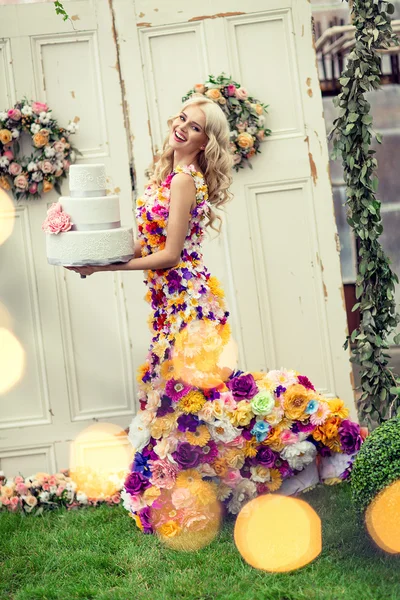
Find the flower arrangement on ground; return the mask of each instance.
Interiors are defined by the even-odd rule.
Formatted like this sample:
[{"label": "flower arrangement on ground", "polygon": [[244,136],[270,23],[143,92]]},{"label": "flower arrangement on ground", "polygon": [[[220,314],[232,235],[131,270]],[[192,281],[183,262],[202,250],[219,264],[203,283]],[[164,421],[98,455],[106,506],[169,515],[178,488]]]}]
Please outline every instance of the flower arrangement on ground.
[{"label": "flower arrangement on ground", "polygon": [[126,477],[126,470],[112,474],[102,480],[100,488],[98,481],[93,488],[93,494],[89,495],[82,490],[90,491],[89,487],[91,473],[87,470],[79,470],[79,477],[71,478],[68,469],[62,469],[61,471],[53,475],[44,472],[40,472],[25,478],[20,475],[7,480],[2,472],[0,472],[0,511],[31,513],[39,516],[44,510],[51,510],[63,506],[67,509],[71,509],[86,506],[96,506],[102,503],[113,505],[119,504],[121,499],[120,492]]}]

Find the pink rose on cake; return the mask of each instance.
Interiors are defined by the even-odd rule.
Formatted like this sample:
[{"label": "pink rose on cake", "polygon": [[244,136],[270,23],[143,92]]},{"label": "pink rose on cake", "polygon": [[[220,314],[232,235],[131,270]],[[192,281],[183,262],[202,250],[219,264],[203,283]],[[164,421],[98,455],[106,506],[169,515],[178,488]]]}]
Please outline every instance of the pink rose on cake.
[{"label": "pink rose on cake", "polygon": [[53,203],[47,212],[47,216],[45,220],[42,225],[42,230],[50,234],[57,234],[61,232],[66,232],[70,230],[72,226],[71,222],[70,217],[67,213],[63,212],[61,204],[59,202]]}]

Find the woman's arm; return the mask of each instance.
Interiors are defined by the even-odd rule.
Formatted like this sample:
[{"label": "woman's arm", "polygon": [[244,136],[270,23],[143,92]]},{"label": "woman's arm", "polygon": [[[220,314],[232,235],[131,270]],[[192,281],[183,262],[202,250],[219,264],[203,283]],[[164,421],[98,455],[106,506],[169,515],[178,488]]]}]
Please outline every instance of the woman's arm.
[{"label": "woman's arm", "polygon": [[[196,190],[192,176],[184,173],[179,173],[172,178],[170,189],[170,201],[166,243],[164,249],[144,257],[134,258],[126,263],[106,266],[104,270],[109,270],[113,271],[122,270],[152,270],[170,268],[178,264],[188,230],[188,225],[190,218],[191,207],[194,203]],[[99,270],[103,270],[101,266]]]},{"label": "woman's arm", "polygon": [[129,261],[124,263],[95,267],[90,266],[84,267],[71,267],[70,269],[85,275],[89,275],[95,272],[102,271],[154,270],[171,268],[178,264],[188,230],[188,226],[190,218],[191,208],[195,199],[195,188],[192,176],[184,173],[179,173],[171,180],[169,213],[166,244],[164,249],[149,255],[141,257],[140,241],[136,240],[134,258]]}]

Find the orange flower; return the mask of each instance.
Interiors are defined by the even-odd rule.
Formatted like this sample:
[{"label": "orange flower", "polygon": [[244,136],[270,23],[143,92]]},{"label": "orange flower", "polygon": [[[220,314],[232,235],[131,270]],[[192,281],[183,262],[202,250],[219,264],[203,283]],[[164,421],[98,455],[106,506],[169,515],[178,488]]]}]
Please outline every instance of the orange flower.
[{"label": "orange flower", "polygon": [[192,445],[197,445],[203,448],[207,444],[210,439],[210,433],[208,429],[205,425],[200,425],[195,432],[186,432],[186,440]]},{"label": "orange flower", "polygon": [[334,449],[336,445],[336,439],[339,439],[338,429],[341,423],[341,419],[339,417],[331,416],[325,423],[321,425],[316,428],[312,435],[316,441],[320,441],[324,444],[329,446],[328,442],[332,445],[332,449]]},{"label": "orange flower", "polygon": [[214,469],[217,475],[218,476],[222,478],[225,476],[228,470],[228,466],[224,458],[218,458],[211,464]]},{"label": "orange flower", "polygon": [[5,176],[1,176],[0,179],[0,187],[5,190],[7,191],[11,189],[11,185],[9,181]]},{"label": "orange flower", "polygon": [[157,532],[162,536],[170,538],[173,537],[178,534],[181,528],[180,527],[176,521],[170,520],[165,523],[158,528]]},{"label": "orange flower", "polygon": [[285,416],[292,420],[305,420],[310,416],[304,412],[309,402],[315,395],[300,384],[292,384],[284,393],[284,398],[283,405]]},{"label": "orange flower", "polygon": [[0,132],[0,141],[3,145],[6,144],[7,144],[12,141],[12,133],[7,129],[1,129]]},{"label": "orange flower", "polygon": [[241,132],[238,136],[236,141],[239,146],[244,149],[252,148],[254,144],[254,141],[252,135],[246,132]]},{"label": "orange flower", "polygon": [[160,371],[161,375],[163,379],[168,380],[172,379],[174,375],[174,366],[173,361],[169,360],[167,360],[162,363]]},{"label": "orange flower", "polygon": [[49,138],[49,131],[45,129],[43,129],[36,133],[33,137],[33,143],[35,147],[39,148],[43,147],[48,144]]},{"label": "orange flower", "polygon": [[204,405],[206,401],[204,394],[202,392],[195,390],[191,390],[190,392],[180,399],[179,404],[179,409],[186,413],[197,413]]},{"label": "orange flower", "polygon": [[142,380],[149,370],[149,365],[147,362],[139,366],[139,367],[137,371],[137,380],[140,384],[142,381]]},{"label": "orange flower", "polygon": [[332,414],[332,416],[339,417],[342,419],[346,419],[348,417],[349,413],[349,409],[345,407],[344,401],[339,398],[335,398],[331,399],[327,399],[330,410]]},{"label": "orange flower", "polygon": [[261,444],[268,446],[273,450],[278,452],[282,451],[285,445],[281,440],[280,433],[281,435],[281,428],[275,427],[270,430],[266,439]]},{"label": "orange flower", "polygon": [[47,180],[44,180],[43,185],[43,190],[45,194],[53,189],[53,184]]},{"label": "orange flower", "polygon": [[248,458],[254,458],[257,454],[257,445],[258,445],[255,437],[254,436],[251,440],[247,440],[245,443],[244,448],[244,456]]},{"label": "orange flower", "polygon": [[282,477],[279,470],[277,469],[270,469],[270,473],[271,481],[269,481],[265,482],[265,484],[268,488],[270,492],[276,491],[277,490],[281,487],[282,483]]},{"label": "orange flower", "polygon": [[215,101],[220,99],[221,95],[220,91],[217,88],[213,88],[206,91],[205,94],[208,98],[210,98]]}]

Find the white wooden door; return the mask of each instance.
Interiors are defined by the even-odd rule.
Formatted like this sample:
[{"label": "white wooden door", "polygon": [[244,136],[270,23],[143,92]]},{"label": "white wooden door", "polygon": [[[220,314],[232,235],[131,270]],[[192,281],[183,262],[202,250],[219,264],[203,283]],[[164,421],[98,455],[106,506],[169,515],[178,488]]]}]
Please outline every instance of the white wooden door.
[{"label": "white wooden door", "polygon": [[[209,268],[223,283],[227,296],[234,336],[239,345],[241,369],[264,370],[284,367],[296,369],[309,376],[324,394],[341,396],[352,409],[352,418],[356,419],[349,352],[343,350],[347,327],[339,258],[339,244],[334,215],[323,114],[312,35],[311,6],[308,0],[255,0],[246,4],[239,0],[206,0],[200,3],[171,0],[156,3],[148,0],[114,0],[117,33],[121,42],[120,59],[133,135],[133,152],[139,193],[145,184],[144,172],[165,137],[167,118],[178,110],[182,96],[198,82],[204,82],[209,74],[227,73],[249,90],[250,94],[270,105],[267,123],[273,134],[262,144],[262,153],[253,160],[253,170],[247,168],[234,175],[234,200],[227,207],[223,235],[215,241],[206,242],[205,259]],[[132,9],[135,8],[136,30],[132,27]]]},{"label": "white wooden door", "polygon": [[[57,200],[57,193],[52,193],[40,201],[22,202],[17,205],[14,233],[0,248],[0,301],[11,315],[13,330],[26,352],[26,369],[21,382],[0,399],[0,467],[9,477],[21,473],[27,476],[36,470],[53,472],[69,465],[70,441],[94,421],[104,421],[125,427],[136,410],[133,379],[136,366],[132,361],[131,340],[135,333],[135,322],[130,326],[122,279],[119,274],[101,274],[82,281],[77,274],[47,265],[45,250],[45,237],[40,227],[48,204]],[[113,26],[112,2],[81,0],[64,2],[75,27],[56,14],[52,3],[0,5],[0,110],[6,109],[23,97],[47,102],[61,125],[79,117],[80,131],[70,139],[84,153],[80,161],[106,163],[110,189],[120,194],[123,224],[133,223],[128,140],[125,125],[117,49]],[[140,282],[138,275],[130,280]],[[68,183],[62,191],[68,193]]]}]

